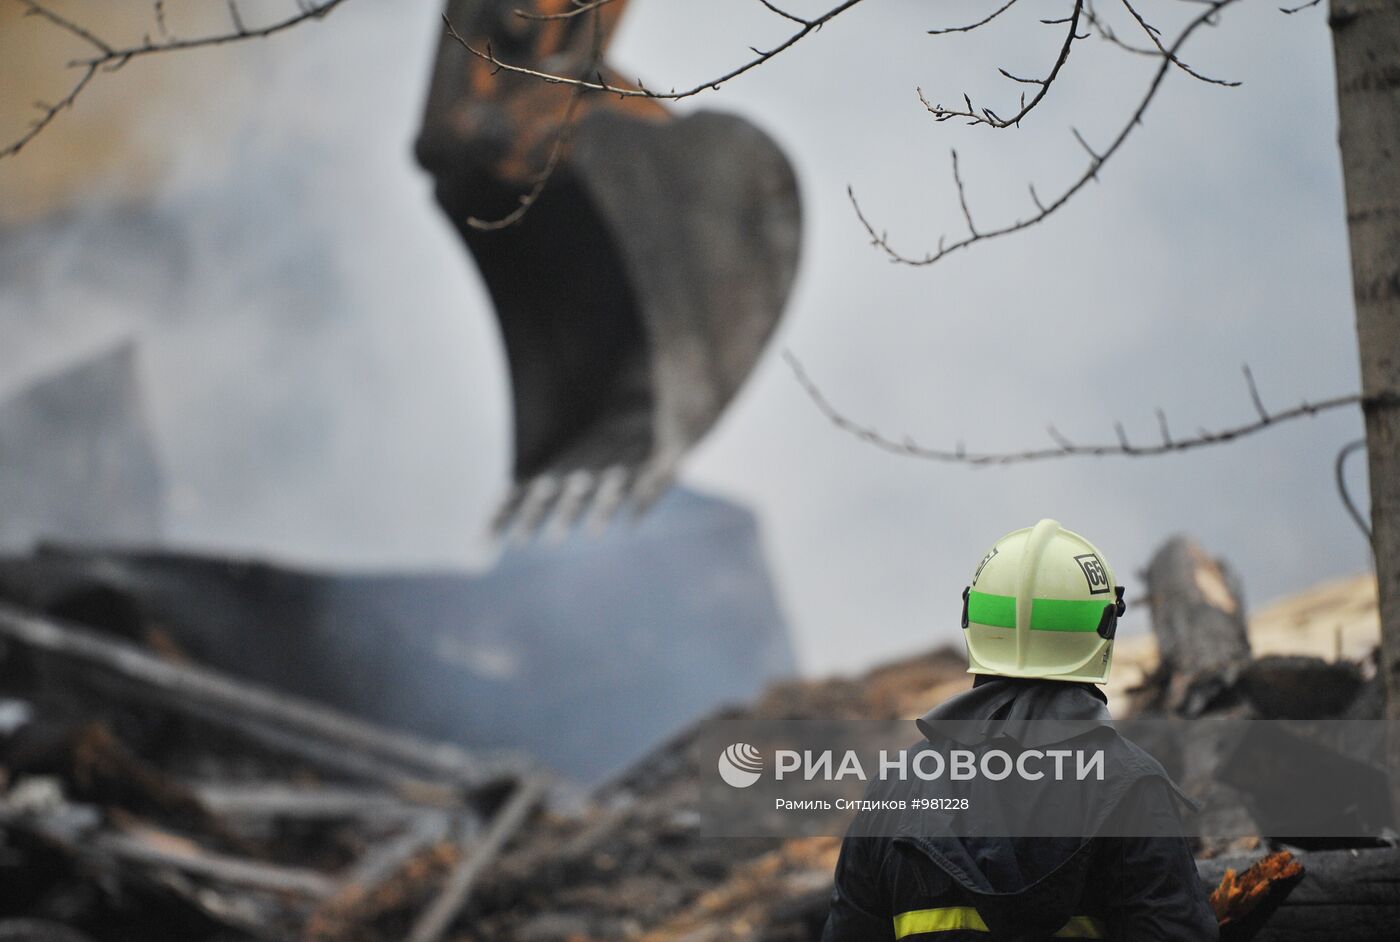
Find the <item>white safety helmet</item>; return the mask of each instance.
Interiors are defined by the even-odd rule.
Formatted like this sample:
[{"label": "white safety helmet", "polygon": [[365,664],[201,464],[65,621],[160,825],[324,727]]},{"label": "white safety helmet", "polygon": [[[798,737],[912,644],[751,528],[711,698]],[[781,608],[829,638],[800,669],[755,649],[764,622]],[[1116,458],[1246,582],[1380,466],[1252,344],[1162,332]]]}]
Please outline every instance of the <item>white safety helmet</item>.
[{"label": "white safety helmet", "polygon": [[965,589],[962,621],[971,673],[1097,683],[1107,682],[1117,621],[1123,612],[1122,590],[1103,556],[1088,540],[1046,518],[1033,527],[1017,530],[1001,538],[980,561],[970,586]]}]

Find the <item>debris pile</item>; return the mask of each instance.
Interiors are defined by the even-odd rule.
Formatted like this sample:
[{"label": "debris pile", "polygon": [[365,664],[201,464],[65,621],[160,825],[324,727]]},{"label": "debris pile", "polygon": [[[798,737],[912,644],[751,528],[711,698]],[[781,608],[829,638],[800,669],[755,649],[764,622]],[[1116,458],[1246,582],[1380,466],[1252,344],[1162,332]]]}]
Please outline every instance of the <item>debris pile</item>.
[{"label": "debris pile", "polygon": [[295,698],[273,693],[95,632],[0,606],[4,701],[0,701],[0,832],[0,938],[17,919],[30,930],[59,926],[86,939],[411,939],[422,942],[441,938],[480,874],[542,795],[541,778],[520,762],[478,759],[462,750],[386,730]]},{"label": "debris pile", "polygon": [[1381,719],[1385,689],[1376,669],[1375,651],[1379,643],[1379,615],[1374,577],[1364,575],[1315,586],[1248,617],[1241,582],[1226,560],[1213,557],[1191,539],[1176,536],[1156,551],[1144,573],[1153,634],[1117,641],[1109,693],[1115,714],[1222,715],[1268,719],[1316,718]]},{"label": "debris pile", "polygon": [[[715,840],[696,837],[697,770],[687,766],[687,745],[703,723],[675,737],[585,802],[556,789],[550,802],[544,778],[521,761],[481,756],[386,729],[191,663],[175,649],[157,651],[48,616],[0,604],[4,701],[0,701],[0,939],[8,924],[78,932],[77,939],[300,939],[306,942],[463,939],[705,938],[712,928],[728,938],[807,939],[823,918],[838,841]],[[967,682],[961,655],[942,650],[874,671],[864,678],[776,684],[753,707],[721,717],[899,717]]]},{"label": "debris pile", "polygon": [[662,745],[627,774],[597,790],[599,803],[580,814],[543,817],[502,860],[476,896],[470,939],[485,941],[577,942],[608,939],[783,942],[816,938],[825,919],[839,839],[823,837],[790,839],[719,839],[700,836],[698,781],[711,770],[692,767],[692,743],[708,722],[747,719],[895,719],[919,715],[931,703],[967,686],[966,662],[960,653],[946,648],[873,670],[861,677],[776,684],[755,704],[707,719]]},{"label": "debris pile", "polygon": [[[585,797],[571,792],[520,761],[479,755],[386,729],[191,663],[176,649],[153,648],[20,609],[0,605],[0,843],[0,931],[71,942],[140,938],[224,941],[270,939],[316,942],[600,942],[604,940],[786,942],[816,938],[825,919],[838,839],[715,839],[702,834],[699,769],[692,745],[716,722],[746,719],[896,719],[913,717],[968,685],[962,654],[946,648],[872,670],[862,677],[778,683],[753,703],[700,720]],[[1258,859],[1268,836],[1202,849],[1201,877],[1211,888],[1226,940],[1365,939],[1400,917],[1400,849],[1299,850]],[[1152,582],[1155,626],[1170,618],[1184,652],[1201,625],[1216,625],[1237,656],[1191,669],[1159,632],[1163,664],[1137,694],[1143,710],[1261,715],[1247,679],[1271,663],[1251,655],[1239,596],[1192,573],[1189,581],[1218,612],[1181,619],[1162,605],[1170,583]],[[1349,702],[1328,709],[1354,710],[1374,679],[1360,666],[1330,661]]]},{"label": "debris pile", "polygon": [[[701,724],[655,751],[629,774],[597,790],[599,804],[571,816],[547,815],[506,855],[475,897],[469,938],[483,942],[591,942],[595,940],[784,942],[817,938],[826,914],[838,839],[717,840],[698,837],[695,779],[710,770],[686,767],[687,746],[705,727]],[[1173,651],[1161,634],[1175,630],[1181,652],[1191,650],[1194,636],[1204,631],[1228,633],[1220,648],[1234,649],[1234,656],[1193,665],[1183,657],[1163,657],[1157,671],[1144,671],[1140,689],[1121,691],[1116,711],[1203,716],[1273,716],[1267,699],[1248,681],[1274,671],[1324,678],[1307,690],[1309,714],[1369,716],[1375,673],[1365,662],[1299,656],[1289,663],[1270,638],[1251,638],[1238,583],[1218,575],[1223,565],[1186,541],[1175,541],[1163,551],[1218,568],[1199,576],[1193,566],[1174,566],[1184,579],[1149,578],[1158,646]],[[1214,892],[1225,940],[1361,942],[1390,937],[1384,929],[1400,920],[1400,848],[1376,847],[1272,853],[1267,836],[1200,845],[1202,879]],[[915,716],[969,684],[961,653],[945,649],[872,671],[864,677],[778,685],[751,707],[711,719],[892,719]],[[1197,609],[1182,616],[1173,600],[1190,599]],[[1358,591],[1345,594],[1349,609],[1357,605]],[[1171,591],[1174,585],[1191,587],[1195,595]],[[1196,768],[1213,776],[1214,766]]]}]

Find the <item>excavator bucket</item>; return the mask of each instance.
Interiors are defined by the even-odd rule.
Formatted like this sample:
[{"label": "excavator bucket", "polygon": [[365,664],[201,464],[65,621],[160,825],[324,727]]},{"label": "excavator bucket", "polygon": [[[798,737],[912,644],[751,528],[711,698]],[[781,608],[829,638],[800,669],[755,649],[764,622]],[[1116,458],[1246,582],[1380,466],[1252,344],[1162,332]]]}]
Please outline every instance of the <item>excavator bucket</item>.
[{"label": "excavator bucket", "polygon": [[541,72],[624,86],[603,55],[627,0],[450,0],[416,155],[435,180],[438,201],[472,253],[494,302],[507,354],[514,401],[515,484],[496,525],[532,532],[549,520],[568,528],[589,510],[600,523],[628,501],[643,509],[668,487],[684,454],[710,429],[751,371],[782,312],[795,275],[801,232],[800,204],[792,167],[773,139],[741,117],[706,111],[675,115],[656,99],[603,93],[503,70],[481,56]]}]

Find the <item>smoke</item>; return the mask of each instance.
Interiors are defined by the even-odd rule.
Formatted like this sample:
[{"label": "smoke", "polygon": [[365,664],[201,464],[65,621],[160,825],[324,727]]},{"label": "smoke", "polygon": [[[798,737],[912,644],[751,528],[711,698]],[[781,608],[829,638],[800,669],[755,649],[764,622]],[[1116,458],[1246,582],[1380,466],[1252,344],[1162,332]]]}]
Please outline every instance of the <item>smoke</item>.
[{"label": "smoke", "polygon": [[[137,343],[142,389],[170,489],[167,537],[176,545],[243,551],[342,565],[480,564],[489,557],[484,524],[505,483],[508,447],[504,372],[490,306],[464,253],[439,216],[410,152],[438,21],[428,4],[390,11],[372,4],[349,4],[324,24],[309,24],[275,40],[139,63],[99,81],[93,92],[22,154],[18,174],[66,154],[96,107],[123,109],[141,148],[114,148],[78,182],[81,200],[62,188],[41,208],[0,230],[6,276],[0,286],[2,392],[13,390],[123,337]],[[126,163],[158,165],[144,177]],[[208,81],[220,73],[237,76],[228,84]],[[169,97],[189,111],[159,106]],[[187,79],[202,90],[192,103]]]},{"label": "smoke", "polygon": [[[1271,406],[1357,388],[1325,9],[1285,18],[1271,7],[1231,9],[1186,50],[1191,66],[1246,83],[1229,91],[1174,74],[1119,158],[1065,211],[1038,229],[964,253],[927,272],[894,268],[868,247],[844,197],[847,182],[895,241],[917,252],[962,226],[946,152],[958,147],[975,212],[989,225],[1028,212],[1031,180],[1044,197],[1083,168],[1071,124],[1101,146],[1135,102],[1154,64],[1092,42],[1076,46],[1064,83],[1021,129],[996,133],[929,121],[912,89],[952,102],[964,91],[1002,108],[1018,94],[994,70],[1042,75],[1056,43],[1033,11],[1012,10],[982,37],[929,37],[923,30],[979,19],[985,8],[863,3],[756,72],[692,104],[740,111],[774,135],[796,162],[810,228],[796,294],[776,347],[792,346],[837,405],[893,434],[992,449],[1040,443],[1049,420],[1076,438],[1110,437],[1117,418],[1136,436],[1155,436],[1158,404],[1184,431],[1252,416],[1238,364],[1249,360]],[[0,280],[0,381],[7,389],[125,334],[138,338],[144,386],[173,500],[167,523],[173,541],[340,564],[475,563],[490,556],[480,533],[505,480],[509,445],[502,361],[486,297],[409,156],[437,28],[437,5],[356,3],[277,40],[130,66],[102,83],[22,158],[37,162],[100,115],[118,113],[138,129],[150,175],[103,173],[105,201],[7,234],[3,252],[25,258],[20,275]],[[1331,494],[1331,458],[1360,429],[1359,415],[1323,417],[1225,448],[1152,462],[1064,462],[981,474],[889,457],[840,435],[814,412],[772,353],[688,467],[688,479],[756,507],[808,669],[839,670],[957,637],[958,594],[981,553],[1001,533],[1050,514],[1097,541],[1127,580],[1168,533],[1187,529],[1236,565],[1252,598],[1265,598],[1368,565],[1367,550]],[[655,86],[700,81],[773,44],[791,26],[746,0],[691,5],[633,0],[611,58]],[[158,107],[154,87],[178,96],[182,108]],[[108,106],[122,87],[140,89],[115,113]]]}]

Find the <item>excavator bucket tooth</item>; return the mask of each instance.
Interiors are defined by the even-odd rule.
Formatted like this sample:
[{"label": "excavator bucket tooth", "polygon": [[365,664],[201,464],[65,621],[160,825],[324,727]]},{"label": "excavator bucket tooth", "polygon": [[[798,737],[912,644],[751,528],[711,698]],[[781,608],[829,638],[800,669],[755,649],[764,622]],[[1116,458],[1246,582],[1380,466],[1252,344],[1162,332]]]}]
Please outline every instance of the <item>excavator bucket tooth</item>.
[{"label": "excavator bucket tooth", "polygon": [[[482,55],[534,70],[623,86],[602,58],[626,0],[586,8],[568,0],[449,0],[446,13],[452,29],[440,46],[417,154],[434,178],[436,198],[472,254],[492,297],[508,359],[514,408],[516,494],[502,509],[497,526],[535,529],[557,509],[573,524],[591,500],[625,502],[644,508],[669,485],[684,454],[709,431],[751,372],[784,309],[796,271],[801,235],[800,203],[792,167],[773,139],[742,117],[705,111],[675,116],[656,99],[588,91],[500,69]],[[540,477],[554,482],[547,502],[531,484]],[[617,480],[646,493],[612,493]],[[586,471],[588,487],[577,476],[572,491],[558,483]]]}]

